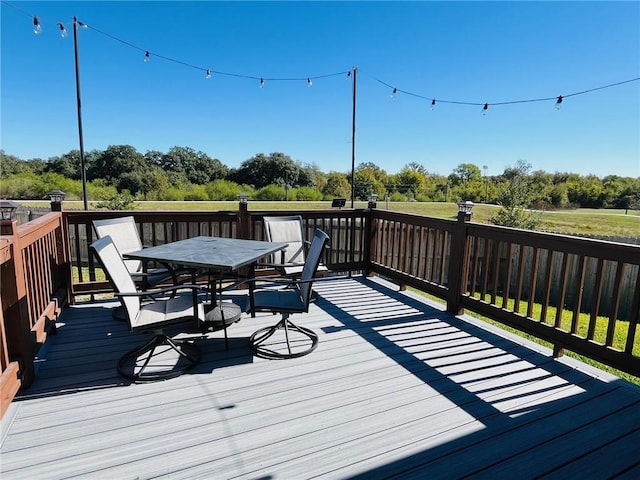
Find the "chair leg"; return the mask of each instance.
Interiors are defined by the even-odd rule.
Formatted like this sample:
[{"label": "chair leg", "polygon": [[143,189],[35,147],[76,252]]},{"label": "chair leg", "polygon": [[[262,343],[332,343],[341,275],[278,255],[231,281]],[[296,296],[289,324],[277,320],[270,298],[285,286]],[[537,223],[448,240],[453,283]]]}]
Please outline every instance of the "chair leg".
[{"label": "chair leg", "polygon": [[[283,318],[275,325],[257,330],[250,338],[251,347],[256,356],[269,359],[284,359],[301,357],[310,353],[316,348],[319,340],[317,334],[311,330],[305,327],[298,326],[288,319],[289,314],[283,314]],[[277,351],[266,345],[266,342],[274,336],[280,330],[284,330],[285,341],[287,349],[286,353]],[[311,342],[309,346],[301,350],[292,351],[289,335],[290,330],[302,335]]]},{"label": "chair leg", "polygon": [[[117,366],[118,373],[125,378],[135,382],[149,382],[167,379],[176,377],[191,369],[200,362],[201,356],[200,349],[193,343],[182,340],[174,340],[163,334],[157,334],[145,344],[126,353],[119,360]],[[173,368],[165,370],[146,371],[152,359],[168,351],[173,351],[178,354],[178,358]]]}]

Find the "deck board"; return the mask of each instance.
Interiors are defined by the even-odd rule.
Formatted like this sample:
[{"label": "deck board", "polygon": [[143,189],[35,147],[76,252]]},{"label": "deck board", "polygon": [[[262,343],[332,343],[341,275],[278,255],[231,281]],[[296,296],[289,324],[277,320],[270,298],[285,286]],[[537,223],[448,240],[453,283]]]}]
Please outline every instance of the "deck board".
[{"label": "deck board", "polygon": [[252,357],[247,339],[252,332],[278,319],[268,314],[244,318],[229,329],[230,347],[227,351],[220,331],[196,339],[203,352],[203,361],[191,372],[164,382],[134,385],[117,376],[114,363],[126,350],[143,342],[142,335],[129,333],[124,323],[111,319],[112,302],[80,305],[64,310],[58,330],[39,359],[37,379],[29,390],[20,394],[3,420],[0,466],[3,479],[22,478],[214,478],[218,479],[381,478],[572,478],[577,476],[634,478],[640,467],[635,454],[640,434],[640,389],[607,375],[594,376],[592,370],[575,361],[555,361],[544,349],[483,328],[471,318],[450,316],[432,304],[375,279],[355,278],[318,283],[319,297],[307,315],[291,317],[320,333],[320,346],[309,356],[281,362]]}]

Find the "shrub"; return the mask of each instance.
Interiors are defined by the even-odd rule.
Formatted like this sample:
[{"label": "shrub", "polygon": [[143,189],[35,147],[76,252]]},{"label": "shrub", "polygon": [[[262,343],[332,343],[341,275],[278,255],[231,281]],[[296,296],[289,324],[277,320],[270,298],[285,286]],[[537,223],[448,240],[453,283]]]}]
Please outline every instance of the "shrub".
[{"label": "shrub", "polygon": [[280,201],[285,200],[286,195],[285,188],[279,185],[272,184],[264,187],[256,191],[254,198],[258,200],[269,201]]},{"label": "shrub", "polygon": [[289,192],[289,199],[293,200],[294,199],[300,201],[319,201],[323,199],[322,193],[316,189],[311,187],[301,187],[294,189]]},{"label": "shrub", "polygon": [[209,199],[205,185],[193,185],[184,195],[184,201],[205,201]]},{"label": "shrub", "polygon": [[134,202],[134,198],[126,189],[121,193],[117,193],[97,203],[96,206],[98,208],[105,208],[109,210],[128,210],[132,208]]}]

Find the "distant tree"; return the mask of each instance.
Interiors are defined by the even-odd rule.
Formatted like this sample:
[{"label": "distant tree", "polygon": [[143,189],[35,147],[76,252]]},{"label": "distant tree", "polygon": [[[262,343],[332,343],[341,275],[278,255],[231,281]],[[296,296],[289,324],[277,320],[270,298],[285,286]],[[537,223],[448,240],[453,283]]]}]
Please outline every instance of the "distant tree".
[{"label": "distant tree", "polygon": [[8,176],[20,173],[27,169],[27,163],[23,160],[13,155],[6,154],[5,151],[0,149],[0,178],[7,178]]},{"label": "distant tree", "polygon": [[531,165],[523,160],[519,160],[515,167],[506,169],[503,176],[504,180],[498,194],[498,203],[501,207],[497,214],[490,219],[492,224],[517,228],[534,229],[539,225],[541,220],[538,213],[527,211],[526,209],[530,204],[533,198],[530,186],[531,180],[529,173]]},{"label": "distant tree", "polygon": [[567,183],[567,192],[569,201],[582,207],[591,208],[601,208],[604,203],[604,190],[602,182],[596,175],[590,175],[585,177],[580,177],[576,180]]},{"label": "distant tree", "polygon": [[355,172],[365,171],[369,172],[370,175],[378,181],[384,184],[387,183],[388,175],[386,171],[375,164],[371,162],[365,162],[358,164]]},{"label": "distant tree", "polygon": [[[48,159],[46,166],[46,171],[51,172],[58,173],[68,178],[76,180],[81,180],[82,177],[80,151],[76,149],[77,150],[72,150],[58,157],[52,157]],[[99,150],[92,150],[84,153],[85,166],[86,172],[93,165],[96,159],[101,153]]]},{"label": "distant tree", "polygon": [[414,195],[420,193],[424,193],[427,182],[427,175],[425,170],[419,165],[414,163],[413,165],[408,165],[402,168],[402,170],[396,175],[394,179],[396,183],[395,186],[398,192],[405,194],[410,192]]},{"label": "distant tree", "polygon": [[377,178],[375,172],[368,168],[357,169],[355,173],[355,179],[354,194],[356,199],[362,200],[366,200],[369,194],[376,194],[381,198],[383,197],[386,191],[385,184]]},{"label": "distant tree", "polygon": [[287,184],[291,187],[306,186],[313,186],[308,183],[313,181],[308,175],[302,174],[302,168],[288,156],[280,152],[276,152],[269,155],[260,153],[249,159],[244,161],[239,168],[228,175],[228,179],[240,184],[249,184],[254,186],[259,189],[272,184],[281,186],[284,188]]},{"label": "distant tree", "polygon": [[301,164],[300,167],[299,184],[303,186],[312,187],[317,188],[320,192],[326,184],[326,175],[321,171],[317,165],[313,164]]},{"label": "distant tree", "polygon": [[482,180],[482,175],[481,171],[479,167],[471,163],[462,163],[457,166],[449,177],[450,180],[453,185],[464,184],[476,180]]},{"label": "distant tree", "polygon": [[[121,175],[125,174],[144,176],[149,174],[149,167],[145,161],[143,155],[138,152],[135,148],[129,145],[112,145],[98,155],[93,163],[88,169],[87,175],[89,179],[95,179],[99,178],[103,179],[109,184],[117,186]],[[128,183],[128,180],[122,183]]]},{"label": "distant tree", "polygon": [[158,155],[159,152],[154,151],[148,152],[145,156],[146,161],[159,166],[168,172],[172,172],[184,176],[188,182],[201,185],[206,184],[215,180],[224,178],[228,173],[228,168],[220,160],[212,158],[202,151],[196,151],[192,148],[175,146],[165,154]]},{"label": "distant tree", "polygon": [[351,192],[351,187],[344,173],[330,172],[326,178],[326,184],[322,191],[323,196],[328,199],[333,198],[350,198]]}]

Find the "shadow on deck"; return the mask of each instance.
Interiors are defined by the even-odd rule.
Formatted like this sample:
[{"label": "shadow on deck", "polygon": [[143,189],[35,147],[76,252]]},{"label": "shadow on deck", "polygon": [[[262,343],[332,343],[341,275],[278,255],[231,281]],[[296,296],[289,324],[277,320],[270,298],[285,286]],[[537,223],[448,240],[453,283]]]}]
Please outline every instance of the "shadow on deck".
[{"label": "shadow on deck", "polygon": [[112,303],[79,305],[65,310],[56,336],[43,354],[35,384],[17,398],[2,423],[2,478],[58,478],[75,476],[87,478],[371,478],[639,478],[640,470],[637,449],[640,437],[640,389],[604,374],[599,378],[578,362],[553,360],[543,347],[532,349],[523,341],[487,330],[463,317],[456,317],[419,298],[392,289],[384,282],[360,277],[319,283],[316,288],[320,296],[307,316],[293,316],[294,320],[320,333],[320,347],[308,357],[276,362],[252,357],[247,336],[274,319],[270,314],[244,319],[229,329],[230,346],[227,352],[220,332],[197,339],[204,359],[194,370],[176,379],[145,385],[129,384],[116,375],[115,364],[120,355],[143,340],[110,317]]}]

